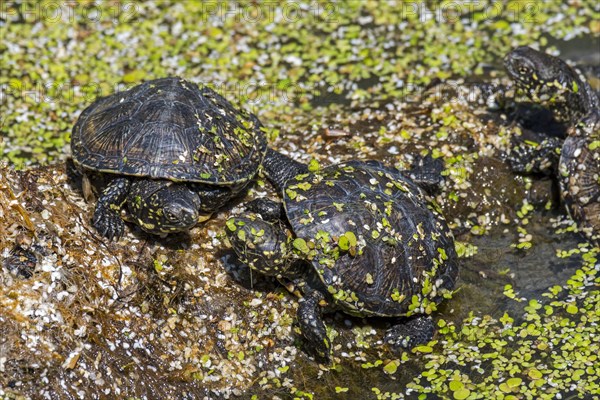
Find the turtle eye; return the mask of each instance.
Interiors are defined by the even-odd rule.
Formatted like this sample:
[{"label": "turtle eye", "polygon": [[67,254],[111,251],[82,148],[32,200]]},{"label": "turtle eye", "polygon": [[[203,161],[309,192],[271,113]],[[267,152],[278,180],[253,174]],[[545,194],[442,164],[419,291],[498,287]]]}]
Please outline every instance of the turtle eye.
[{"label": "turtle eye", "polygon": [[170,221],[174,221],[178,220],[178,216],[170,211],[171,210],[165,210],[165,215],[166,219]]},{"label": "turtle eye", "polygon": [[519,66],[518,70],[520,74],[525,75],[529,75],[530,70],[529,69],[528,67],[524,66]]}]

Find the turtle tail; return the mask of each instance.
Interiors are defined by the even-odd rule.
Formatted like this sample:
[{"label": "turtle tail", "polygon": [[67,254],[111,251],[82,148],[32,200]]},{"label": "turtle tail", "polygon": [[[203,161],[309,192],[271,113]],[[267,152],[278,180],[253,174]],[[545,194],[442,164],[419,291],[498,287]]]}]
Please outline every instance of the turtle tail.
[{"label": "turtle tail", "polygon": [[264,171],[267,177],[279,192],[283,191],[285,185],[288,180],[300,174],[307,173],[308,169],[307,165],[296,161],[287,156],[276,151],[270,148],[268,148],[263,164]]}]

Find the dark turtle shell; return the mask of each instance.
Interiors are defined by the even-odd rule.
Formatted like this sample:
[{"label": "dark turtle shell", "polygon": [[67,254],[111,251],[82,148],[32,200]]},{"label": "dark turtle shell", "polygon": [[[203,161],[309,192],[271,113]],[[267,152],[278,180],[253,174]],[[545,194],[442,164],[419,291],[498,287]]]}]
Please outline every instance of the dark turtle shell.
[{"label": "dark turtle shell", "polygon": [[260,123],[255,116],[236,109],[228,101],[208,87],[201,87],[179,78],[164,78],[146,82],[131,89],[99,99],[83,111],[73,129],[71,143],[73,158],[76,164],[90,170],[125,175],[224,185],[240,183],[251,179],[257,171],[265,155],[267,142]]},{"label": "dark turtle shell", "polygon": [[587,236],[595,242],[600,244],[600,110],[585,118],[570,129],[570,134],[566,139],[562,147],[558,173],[561,190],[561,194],[572,217]]},{"label": "dark turtle shell", "polygon": [[423,308],[439,301],[444,290],[454,287],[458,271],[453,237],[443,217],[416,185],[397,170],[388,168],[377,162],[353,161],[328,167],[318,172],[301,175],[289,181],[284,192],[284,201],[288,219],[297,238],[293,243],[298,251],[305,252],[330,294],[350,312],[359,315],[397,316],[432,312]]}]

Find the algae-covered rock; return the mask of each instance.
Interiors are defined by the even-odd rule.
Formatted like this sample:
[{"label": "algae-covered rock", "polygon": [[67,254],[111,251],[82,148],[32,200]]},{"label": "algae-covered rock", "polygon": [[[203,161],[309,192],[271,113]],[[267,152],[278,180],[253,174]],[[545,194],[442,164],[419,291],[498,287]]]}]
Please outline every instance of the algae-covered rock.
[{"label": "algae-covered rock", "polygon": [[[290,327],[289,305],[234,284],[215,258],[220,241],[216,235],[217,222],[192,234],[159,243],[137,231],[131,232],[118,243],[103,241],[91,228],[89,221],[93,210],[69,184],[63,167],[39,168],[16,172],[5,165],[0,168],[0,230],[3,234],[0,243],[0,331],[0,386],[3,396],[50,397],[98,397],[199,398],[209,395],[220,397],[230,393],[241,393],[268,371],[284,366],[295,354]],[[29,263],[29,274],[18,273],[14,266],[20,255]]]}]

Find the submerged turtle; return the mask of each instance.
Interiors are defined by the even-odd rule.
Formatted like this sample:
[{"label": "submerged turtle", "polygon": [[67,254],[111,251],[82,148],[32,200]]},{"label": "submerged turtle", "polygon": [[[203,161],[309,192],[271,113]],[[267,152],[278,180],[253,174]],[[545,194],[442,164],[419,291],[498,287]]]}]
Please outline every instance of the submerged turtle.
[{"label": "submerged turtle", "polygon": [[600,241],[600,99],[580,74],[561,59],[535,50],[528,47],[520,47],[507,54],[504,61],[508,74],[516,84],[531,100],[544,106],[552,111],[556,120],[568,124],[567,138],[563,140],[555,137],[549,137],[540,143],[521,143],[513,149],[508,159],[513,169],[518,172],[526,172],[541,173],[558,176],[562,196],[568,211],[582,232],[594,242]]},{"label": "submerged turtle", "polygon": [[189,229],[198,222],[208,219],[211,213],[223,206],[226,201],[238,194],[255,175],[265,155],[267,142],[259,121],[255,116],[236,109],[224,98],[207,87],[201,87],[179,78],[165,78],[146,82],[131,89],[98,100],[83,111],[73,129],[71,144],[74,164],[84,173],[84,193],[89,197],[91,183],[103,188],[97,202],[92,222],[95,228],[104,236],[110,239],[122,237],[124,226],[120,211],[125,204],[134,222],[147,232],[161,235]]},{"label": "submerged turtle", "polygon": [[323,168],[313,164],[307,166],[269,149],[262,168],[283,197],[283,205],[259,198],[247,206],[256,213],[228,219],[226,231],[230,242],[241,261],[259,272],[276,277],[291,290],[302,297],[297,314],[301,331],[311,350],[321,357],[328,359],[331,347],[322,318],[322,311],[338,309],[355,316],[411,317],[402,319],[386,333],[386,341],[394,346],[406,347],[429,341],[434,331],[431,319],[425,316],[436,309],[436,304],[454,287],[458,271],[453,237],[444,218],[422,190],[405,174],[376,162],[351,161]]}]

